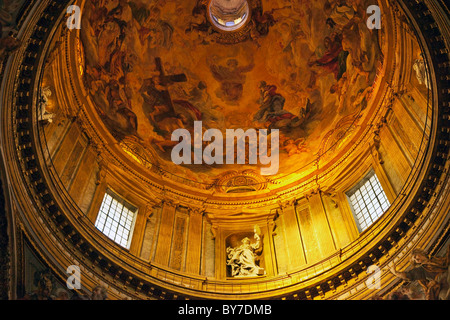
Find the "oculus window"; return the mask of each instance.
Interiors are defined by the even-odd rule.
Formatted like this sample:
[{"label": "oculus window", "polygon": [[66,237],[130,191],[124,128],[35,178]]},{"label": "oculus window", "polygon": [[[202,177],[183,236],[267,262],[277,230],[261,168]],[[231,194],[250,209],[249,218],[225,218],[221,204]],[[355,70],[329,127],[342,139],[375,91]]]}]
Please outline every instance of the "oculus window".
[{"label": "oculus window", "polygon": [[131,237],[135,219],[137,212],[137,208],[110,190],[107,190],[105,194],[94,226],[108,237],[120,245],[128,249],[129,249],[131,242]]},{"label": "oculus window", "polygon": [[349,191],[346,194],[348,199],[359,230],[361,232],[367,229],[371,225],[389,208],[390,204],[378,178],[372,169],[362,180]]},{"label": "oculus window", "polygon": [[236,31],[244,26],[250,15],[250,8],[248,2],[245,0],[212,0],[209,5],[209,10],[210,21],[219,29],[223,31]]}]

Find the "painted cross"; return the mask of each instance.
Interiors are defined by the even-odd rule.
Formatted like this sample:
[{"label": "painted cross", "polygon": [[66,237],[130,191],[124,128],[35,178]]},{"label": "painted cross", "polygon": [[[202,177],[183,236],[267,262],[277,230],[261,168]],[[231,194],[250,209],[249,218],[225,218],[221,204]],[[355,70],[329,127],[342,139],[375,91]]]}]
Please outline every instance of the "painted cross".
[{"label": "painted cross", "polygon": [[[160,85],[166,87],[166,88],[170,85],[177,82],[187,82],[187,78],[185,74],[183,72],[182,74],[166,75],[163,69],[162,62],[160,57],[156,57],[155,62],[156,68],[159,73],[159,79]],[[174,111],[173,102],[169,93],[168,89],[166,89],[162,91],[164,98],[164,99],[167,103],[169,108],[172,112]]]}]

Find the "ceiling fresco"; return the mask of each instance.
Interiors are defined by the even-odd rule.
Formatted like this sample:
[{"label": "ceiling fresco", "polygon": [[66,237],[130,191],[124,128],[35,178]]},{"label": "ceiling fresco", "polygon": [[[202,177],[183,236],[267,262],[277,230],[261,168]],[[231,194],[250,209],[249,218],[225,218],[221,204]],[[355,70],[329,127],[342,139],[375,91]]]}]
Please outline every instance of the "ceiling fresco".
[{"label": "ceiling fresco", "polygon": [[[207,18],[207,0],[160,1],[91,0],[86,3],[80,32],[85,55],[84,83],[101,119],[110,132],[122,145],[130,150],[139,149],[148,155],[149,161],[174,174],[199,182],[208,183],[231,170],[255,169],[255,165],[175,165],[171,160],[171,150],[178,142],[171,141],[171,133],[180,127],[192,131],[195,121],[202,121],[204,130],[212,128],[221,130],[224,134],[226,129],[280,129],[280,167],[277,176],[282,176],[306,167],[327,151],[336,153],[343,138],[348,138],[364,115],[383,56],[377,33],[366,26],[366,8],[375,1],[357,0],[290,0],[250,1],[251,17],[243,28],[235,32],[223,33],[214,28]],[[348,133],[335,136],[336,129]]]}]

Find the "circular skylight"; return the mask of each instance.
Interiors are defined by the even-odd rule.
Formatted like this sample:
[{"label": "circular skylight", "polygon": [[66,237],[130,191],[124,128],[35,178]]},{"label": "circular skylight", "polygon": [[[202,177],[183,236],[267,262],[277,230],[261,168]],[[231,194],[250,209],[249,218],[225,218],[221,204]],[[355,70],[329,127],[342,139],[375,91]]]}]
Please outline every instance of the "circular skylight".
[{"label": "circular skylight", "polygon": [[244,26],[250,15],[250,11],[248,3],[246,0],[211,0],[208,10],[211,22],[219,29],[225,31],[235,31],[239,29]]}]

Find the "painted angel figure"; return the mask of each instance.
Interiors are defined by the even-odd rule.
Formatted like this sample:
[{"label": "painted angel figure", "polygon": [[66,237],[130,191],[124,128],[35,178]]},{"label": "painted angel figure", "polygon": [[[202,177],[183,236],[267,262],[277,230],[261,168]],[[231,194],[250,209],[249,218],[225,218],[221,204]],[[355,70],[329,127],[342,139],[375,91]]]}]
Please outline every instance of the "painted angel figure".
[{"label": "painted angel figure", "polygon": [[265,273],[264,269],[260,267],[256,264],[257,254],[261,248],[261,238],[259,234],[255,231],[254,237],[256,241],[255,243],[251,243],[250,239],[246,237],[241,240],[242,244],[241,246],[234,248],[228,247],[227,250],[227,265],[231,266],[231,277],[242,277],[264,275]]}]

